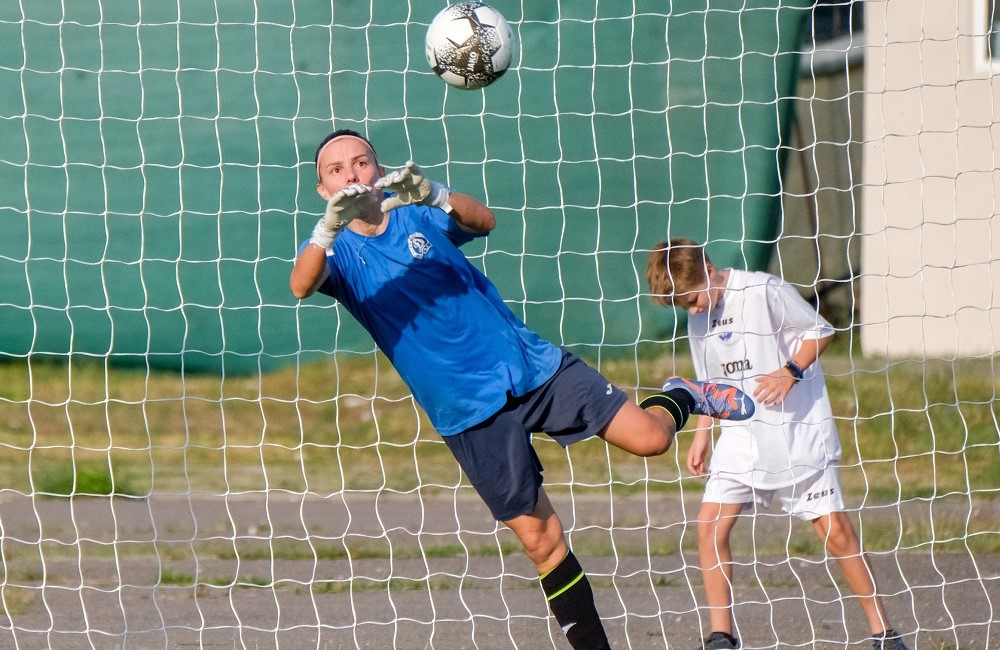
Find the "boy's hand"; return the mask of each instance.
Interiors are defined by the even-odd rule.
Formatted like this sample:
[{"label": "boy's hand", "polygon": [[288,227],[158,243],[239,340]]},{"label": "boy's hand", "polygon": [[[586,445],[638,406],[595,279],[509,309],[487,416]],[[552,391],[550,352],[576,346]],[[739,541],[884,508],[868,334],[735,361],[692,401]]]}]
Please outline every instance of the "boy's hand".
[{"label": "boy's hand", "polygon": [[352,221],[360,216],[372,206],[378,202],[370,187],[362,184],[352,184],[333,194],[328,201],[325,213],[316,226],[310,242],[324,249],[328,248],[343,229]]},{"label": "boy's hand", "polygon": [[693,439],[688,450],[687,461],[687,467],[693,476],[704,476],[708,474],[706,460],[711,442],[714,421],[708,416],[699,416],[695,426]]},{"label": "boy's hand", "polygon": [[425,178],[421,169],[412,161],[408,161],[402,169],[392,172],[375,182],[374,188],[393,192],[396,196],[388,197],[382,202],[381,209],[384,213],[409,204],[423,204],[441,208],[447,203],[450,192],[445,186]]},{"label": "boy's hand", "polygon": [[758,379],[758,384],[753,396],[754,400],[759,404],[763,404],[768,406],[781,404],[792,389],[796,382],[784,366]]}]

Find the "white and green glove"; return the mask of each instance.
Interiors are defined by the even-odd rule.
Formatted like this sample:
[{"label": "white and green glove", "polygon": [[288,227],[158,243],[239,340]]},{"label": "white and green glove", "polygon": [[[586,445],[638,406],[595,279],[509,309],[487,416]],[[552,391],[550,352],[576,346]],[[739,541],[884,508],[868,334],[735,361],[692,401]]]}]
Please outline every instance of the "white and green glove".
[{"label": "white and green glove", "polygon": [[360,216],[372,206],[377,203],[377,198],[373,193],[371,188],[362,184],[352,184],[333,194],[328,201],[325,214],[315,226],[310,242],[324,249],[328,249],[339,234],[349,223]]},{"label": "white and green glove", "polygon": [[381,209],[384,213],[409,204],[423,204],[443,209],[447,204],[451,192],[446,186],[425,178],[421,169],[413,161],[409,161],[403,168],[390,173],[375,182],[374,188],[391,191],[396,195],[386,198],[381,205]]}]

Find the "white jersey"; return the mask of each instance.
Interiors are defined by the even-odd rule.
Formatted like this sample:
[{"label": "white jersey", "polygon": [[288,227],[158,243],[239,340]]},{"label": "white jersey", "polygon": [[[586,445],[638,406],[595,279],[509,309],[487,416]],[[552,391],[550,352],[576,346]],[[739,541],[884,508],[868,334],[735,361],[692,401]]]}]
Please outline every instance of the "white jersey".
[{"label": "white jersey", "polygon": [[[688,327],[695,370],[699,379],[736,385],[750,396],[757,387],[757,379],[782,367],[800,348],[803,341],[826,338],[834,334],[834,329],[792,287],[773,275],[732,269],[729,273],[727,285],[720,304],[708,311],[690,317]],[[710,462],[710,472],[719,473],[756,488],[771,489],[792,485],[824,469],[841,458],[841,448],[819,359],[804,371],[804,378],[792,388],[782,404],[769,406],[757,404],[755,415],[745,422],[720,421],[721,432]]]}]

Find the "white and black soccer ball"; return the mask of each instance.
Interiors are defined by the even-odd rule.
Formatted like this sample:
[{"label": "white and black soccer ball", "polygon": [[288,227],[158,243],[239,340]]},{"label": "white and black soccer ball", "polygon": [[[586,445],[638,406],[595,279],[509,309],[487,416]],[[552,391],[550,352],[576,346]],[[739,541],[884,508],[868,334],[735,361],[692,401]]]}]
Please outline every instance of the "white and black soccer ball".
[{"label": "white and black soccer ball", "polygon": [[425,41],[425,55],[432,70],[448,84],[462,89],[478,89],[487,86],[504,74],[511,61],[513,49],[513,31],[501,12],[482,2],[472,1],[457,3],[445,8],[435,16],[428,29]]}]

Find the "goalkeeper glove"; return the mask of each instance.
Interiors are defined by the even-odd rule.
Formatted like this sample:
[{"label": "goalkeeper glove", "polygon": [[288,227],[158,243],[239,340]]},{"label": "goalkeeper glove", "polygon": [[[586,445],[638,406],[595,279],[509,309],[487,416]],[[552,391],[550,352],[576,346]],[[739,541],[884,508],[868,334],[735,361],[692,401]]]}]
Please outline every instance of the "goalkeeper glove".
[{"label": "goalkeeper glove", "polygon": [[333,194],[328,201],[325,214],[315,226],[310,242],[324,249],[328,249],[339,234],[349,223],[360,216],[368,209],[377,203],[377,199],[368,186],[361,184],[352,184]]},{"label": "goalkeeper glove", "polygon": [[446,186],[425,178],[422,171],[413,161],[409,161],[402,169],[390,173],[377,181],[374,185],[375,189],[389,190],[396,195],[384,200],[381,205],[381,211],[386,212],[412,203],[428,205],[443,209],[447,204],[451,192]]}]

